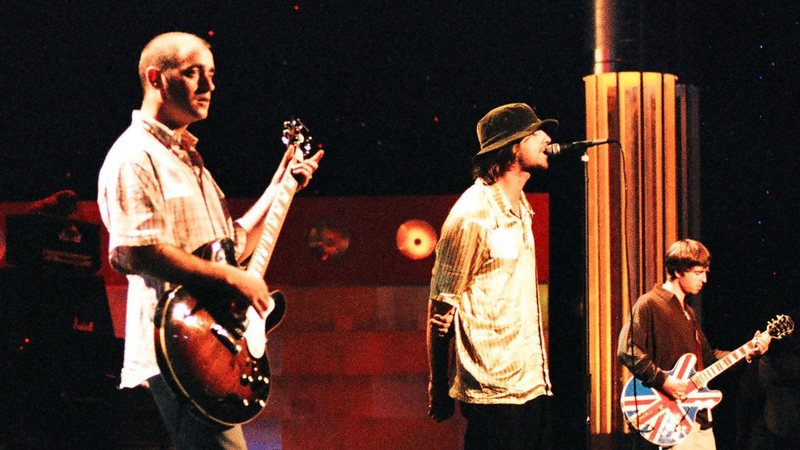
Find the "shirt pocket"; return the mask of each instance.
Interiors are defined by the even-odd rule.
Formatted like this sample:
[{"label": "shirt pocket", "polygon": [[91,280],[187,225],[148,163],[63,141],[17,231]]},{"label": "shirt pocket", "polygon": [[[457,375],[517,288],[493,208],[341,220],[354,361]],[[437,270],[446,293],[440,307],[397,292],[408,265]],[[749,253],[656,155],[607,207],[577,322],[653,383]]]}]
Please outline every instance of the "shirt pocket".
[{"label": "shirt pocket", "polygon": [[193,196],[199,194],[199,189],[197,181],[195,177],[191,175],[187,175],[185,171],[181,168],[173,167],[169,167],[164,170],[164,179],[167,182],[162,182],[161,186],[165,201],[169,201]]},{"label": "shirt pocket", "polygon": [[522,244],[520,230],[514,226],[508,227],[500,227],[492,230],[489,234],[489,250],[491,258],[502,260],[517,260],[519,256],[520,250]]}]

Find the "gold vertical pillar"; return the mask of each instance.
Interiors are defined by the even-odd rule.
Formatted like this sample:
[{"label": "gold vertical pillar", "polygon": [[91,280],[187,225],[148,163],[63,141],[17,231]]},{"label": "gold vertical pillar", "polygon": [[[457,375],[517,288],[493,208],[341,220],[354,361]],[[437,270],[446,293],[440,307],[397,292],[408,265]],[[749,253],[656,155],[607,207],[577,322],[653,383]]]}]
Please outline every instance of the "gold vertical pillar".
[{"label": "gold vertical pillar", "polygon": [[[664,279],[663,254],[667,245],[678,238],[680,166],[689,167],[679,162],[676,119],[676,75],[647,72],[598,73],[584,77],[586,99],[587,139],[617,138],[621,146],[609,145],[590,151],[587,166],[587,274],[589,357],[589,369],[591,373],[591,435],[607,435],[624,431],[624,425],[619,406],[620,391],[629,374],[620,364],[616,356],[617,341],[622,324],[627,317],[633,300]],[[680,182],[681,190],[687,187]],[[681,176],[689,176],[686,170]]]}]

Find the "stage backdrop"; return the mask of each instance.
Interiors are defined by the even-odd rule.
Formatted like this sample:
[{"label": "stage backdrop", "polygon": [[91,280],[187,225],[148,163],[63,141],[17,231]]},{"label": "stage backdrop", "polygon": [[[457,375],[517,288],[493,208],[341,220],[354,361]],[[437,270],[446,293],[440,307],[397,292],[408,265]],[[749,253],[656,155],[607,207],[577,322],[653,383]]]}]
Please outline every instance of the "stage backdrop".
[{"label": "stage backdrop", "polygon": [[[405,223],[409,222],[404,230],[409,237],[411,250],[425,250],[427,236],[419,226],[421,220],[430,225],[436,240],[451,206],[457,199],[456,195],[433,196],[369,197],[303,197],[301,192],[292,203],[267,272],[266,281],[272,286],[383,286],[428,285],[434,260],[434,254],[414,260],[398,249],[398,229]],[[111,269],[107,260],[107,233],[101,225],[100,248],[102,262],[99,273],[105,281],[116,336],[124,336],[125,277]],[[534,223],[539,281],[545,285],[549,279],[549,218],[547,193],[527,194],[535,213]],[[5,266],[6,243],[6,216],[24,212],[29,205],[22,203],[0,203],[0,260]],[[101,224],[96,202],[79,202],[77,210],[68,219]],[[252,203],[252,199],[231,199],[230,204],[233,216],[237,217]],[[326,241],[329,256],[326,260],[321,254],[319,240]],[[342,251],[344,243],[348,247]]]}]

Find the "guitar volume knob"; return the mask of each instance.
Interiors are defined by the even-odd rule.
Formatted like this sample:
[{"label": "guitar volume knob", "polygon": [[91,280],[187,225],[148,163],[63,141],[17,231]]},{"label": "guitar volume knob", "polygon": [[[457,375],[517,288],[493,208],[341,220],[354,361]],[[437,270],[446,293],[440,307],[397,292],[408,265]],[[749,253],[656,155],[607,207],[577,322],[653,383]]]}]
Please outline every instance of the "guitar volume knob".
[{"label": "guitar volume knob", "polygon": [[245,374],[240,375],[240,384],[243,386],[247,386],[253,383],[253,379],[252,377]]}]

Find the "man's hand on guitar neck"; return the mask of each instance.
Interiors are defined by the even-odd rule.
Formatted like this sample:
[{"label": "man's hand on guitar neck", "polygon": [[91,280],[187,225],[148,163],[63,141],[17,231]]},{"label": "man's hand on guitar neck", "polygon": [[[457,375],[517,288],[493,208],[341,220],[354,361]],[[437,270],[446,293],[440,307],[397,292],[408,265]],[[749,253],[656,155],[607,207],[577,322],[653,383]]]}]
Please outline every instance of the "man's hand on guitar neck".
[{"label": "man's hand on guitar neck", "polygon": [[319,150],[311,157],[301,160],[294,157],[298,151],[295,146],[289,146],[283,157],[278,169],[273,177],[271,184],[278,184],[286,169],[288,168],[298,181],[298,190],[305,188],[309,184],[314,172],[318,169],[320,161],[324,155],[324,150]]},{"label": "man's hand on guitar neck", "polygon": [[758,356],[763,354],[767,352],[769,345],[771,341],[771,335],[768,333],[764,333],[757,331],[754,336],[753,341],[755,348],[745,356],[746,360],[750,362],[753,356]]},{"label": "man's hand on guitar neck", "polygon": [[754,336],[755,340],[756,349],[753,353],[753,355],[758,355],[766,353],[769,347],[772,338],[769,333],[764,333],[757,331]]},{"label": "man's hand on guitar neck", "polygon": [[324,155],[324,150],[319,149],[313,156],[298,163],[294,163],[289,166],[291,172],[299,182],[298,189],[303,189],[308,185],[314,173],[318,168],[318,164]]}]

